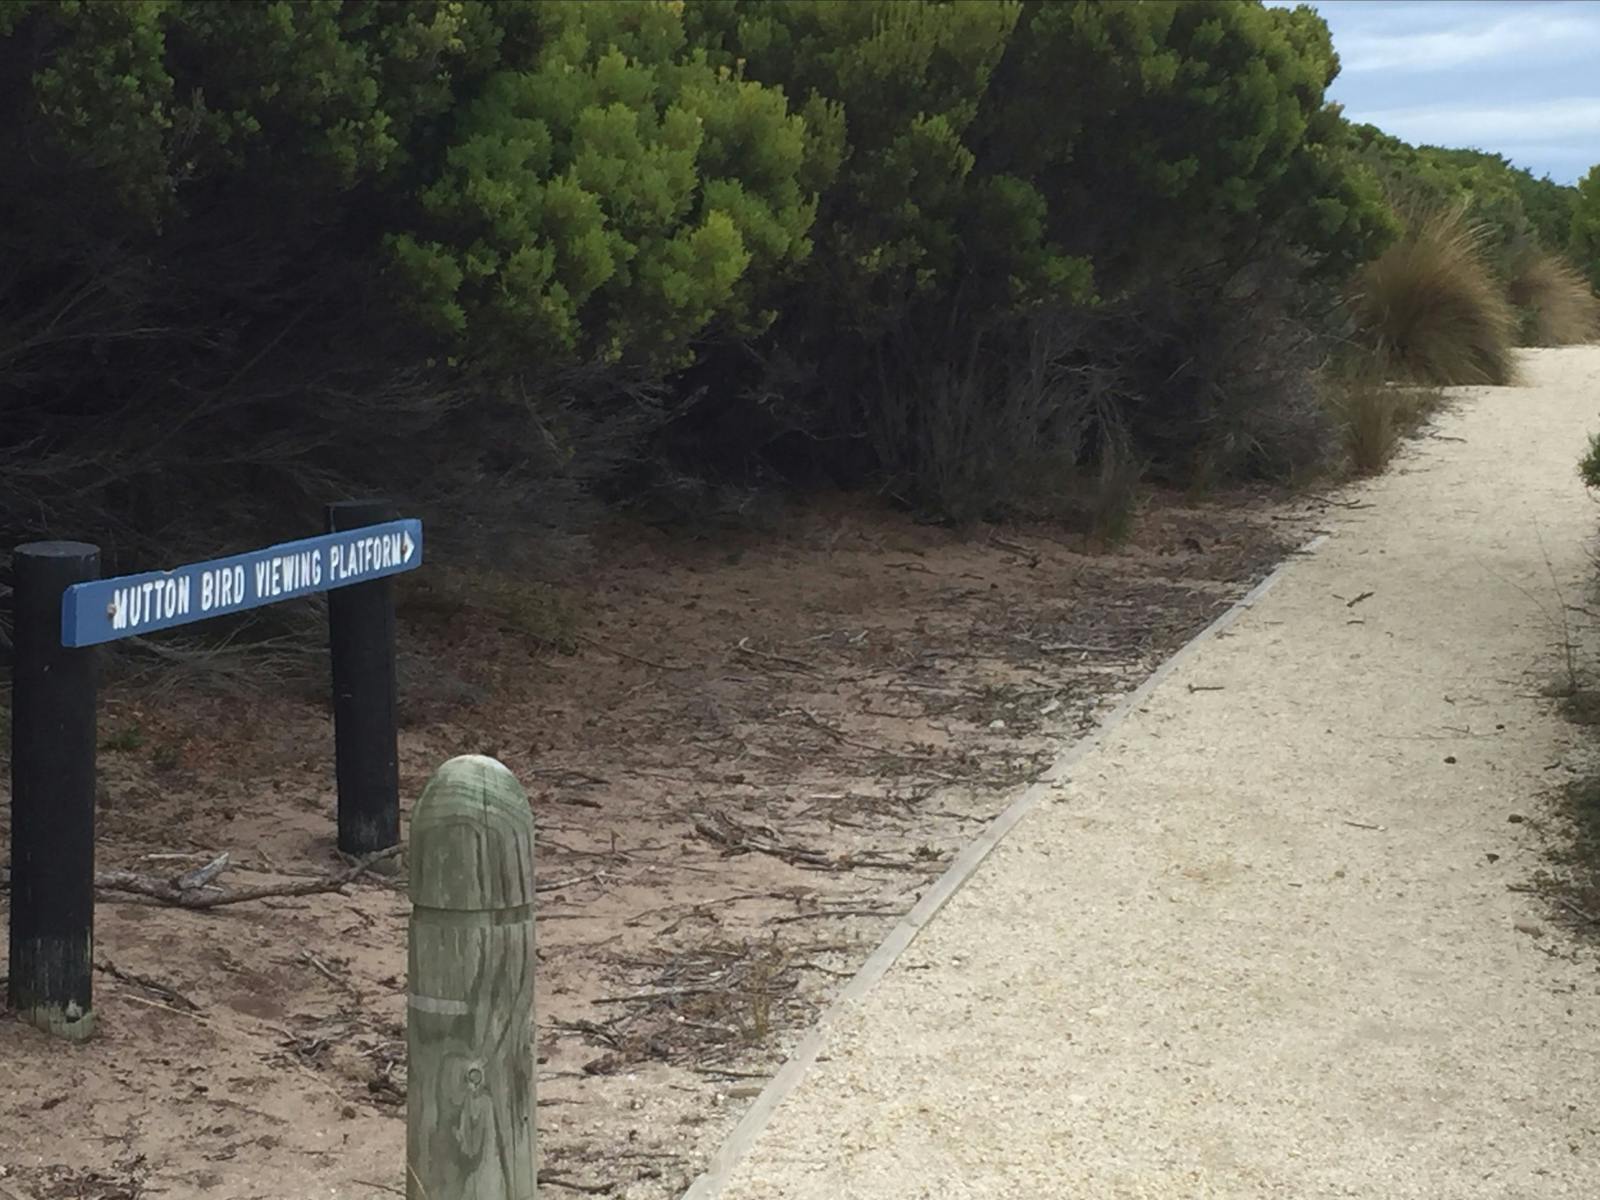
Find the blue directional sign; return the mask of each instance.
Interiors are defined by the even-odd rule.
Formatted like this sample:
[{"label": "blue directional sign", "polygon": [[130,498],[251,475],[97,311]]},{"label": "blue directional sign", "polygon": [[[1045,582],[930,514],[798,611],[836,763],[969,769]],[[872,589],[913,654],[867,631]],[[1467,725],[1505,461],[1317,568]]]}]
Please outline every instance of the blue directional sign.
[{"label": "blue directional sign", "polygon": [[420,565],[422,557],[422,523],[415,519],[405,519],[287,543],[247,553],[172,569],[76,584],[64,590],[62,614],[62,645],[83,647],[157,631],[409,571]]}]

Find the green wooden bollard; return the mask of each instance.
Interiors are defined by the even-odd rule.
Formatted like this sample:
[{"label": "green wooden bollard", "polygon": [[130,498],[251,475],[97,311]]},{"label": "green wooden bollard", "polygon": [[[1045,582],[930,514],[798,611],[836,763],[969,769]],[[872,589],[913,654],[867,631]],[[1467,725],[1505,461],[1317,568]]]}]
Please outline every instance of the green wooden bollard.
[{"label": "green wooden bollard", "polygon": [[532,1047],[535,958],[533,820],[526,794],[512,773],[495,759],[476,755],[453,758],[437,770],[412,813],[409,847],[411,914],[409,943],[407,1200],[533,1200],[536,1190],[534,1065]]}]

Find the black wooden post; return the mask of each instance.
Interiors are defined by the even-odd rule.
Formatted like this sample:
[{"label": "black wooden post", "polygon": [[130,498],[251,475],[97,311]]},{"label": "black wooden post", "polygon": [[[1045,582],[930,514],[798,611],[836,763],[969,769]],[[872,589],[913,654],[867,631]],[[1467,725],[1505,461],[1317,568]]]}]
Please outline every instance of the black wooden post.
[{"label": "black wooden post", "polygon": [[[393,846],[400,840],[397,738],[397,695],[395,609],[392,579],[384,578],[331,591],[328,600],[335,723],[339,850],[361,856]],[[327,505],[328,532],[345,532],[399,518],[395,505],[385,501],[347,501]]]},{"label": "black wooden post", "polygon": [[11,744],[12,774],[11,896],[8,1002],[25,1020],[58,1036],[81,1041],[93,1033],[92,966],[96,760],[96,686],[94,650],[62,647],[62,595],[67,586],[100,577],[99,548],[79,542],[42,542],[17,546],[14,555],[14,656]]}]

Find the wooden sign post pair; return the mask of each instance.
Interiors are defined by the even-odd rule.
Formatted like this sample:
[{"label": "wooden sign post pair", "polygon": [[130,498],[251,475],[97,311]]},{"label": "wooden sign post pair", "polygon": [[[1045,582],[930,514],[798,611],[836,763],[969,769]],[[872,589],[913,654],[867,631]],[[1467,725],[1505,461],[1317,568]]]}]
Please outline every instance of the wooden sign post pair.
[{"label": "wooden sign post pair", "polygon": [[[54,541],[18,547],[14,555],[16,648],[12,714],[12,879],[8,1000],[26,1020],[64,1039],[83,1040],[93,1033],[92,967],[97,720],[94,645],[320,591],[334,591],[329,603],[336,738],[339,847],[356,855],[386,849],[399,842],[394,605],[389,576],[421,563],[421,522],[393,520],[384,505],[331,505],[328,535],[175,570],[101,581],[96,546]],[[526,795],[511,772],[491,758],[465,755],[442,765],[413,811],[408,859],[413,907],[409,939],[407,1200],[534,1200],[536,1190],[533,986],[535,964],[533,819]]]},{"label": "wooden sign post pair", "polygon": [[92,966],[97,725],[94,646],[320,592],[329,592],[329,625],[334,701],[339,848],[362,856],[399,844],[394,601],[390,576],[421,565],[422,522],[397,519],[392,506],[377,501],[328,505],[328,534],[166,571],[100,580],[99,548],[79,541],[20,545],[14,552],[14,656],[11,741],[12,799],[8,1002],[24,1019],[60,1037],[82,1041],[93,1033]]}]

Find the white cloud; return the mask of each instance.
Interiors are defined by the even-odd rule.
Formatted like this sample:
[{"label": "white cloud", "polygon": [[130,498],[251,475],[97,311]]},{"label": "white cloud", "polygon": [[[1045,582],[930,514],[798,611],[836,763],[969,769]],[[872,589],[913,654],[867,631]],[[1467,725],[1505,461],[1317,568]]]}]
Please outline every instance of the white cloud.
[{"label": "white cloud", "polygon": [[1572,145],[1575,150],[1588,146],[1600,157],[1600,97],[1544,100],[1496,106],[1438,104],[1380,110],[1357,111],[1353,106],[1346,114],[1355,121],[1369,122],[1408,141],[1444,145]]},{"label": "white cloud", "polygon": [[1575,12],[1558,9],[1532,10],[1502,16],[1486,24],[1424,31],[1350,29],[1335,40],[1344,71],[1351,73],[1382,71],[1440,71],[1481,63],[1514,61],[1532,55],[1562,58],[1591,55],[1600,50],[1600,11],[1587,5]]}]

